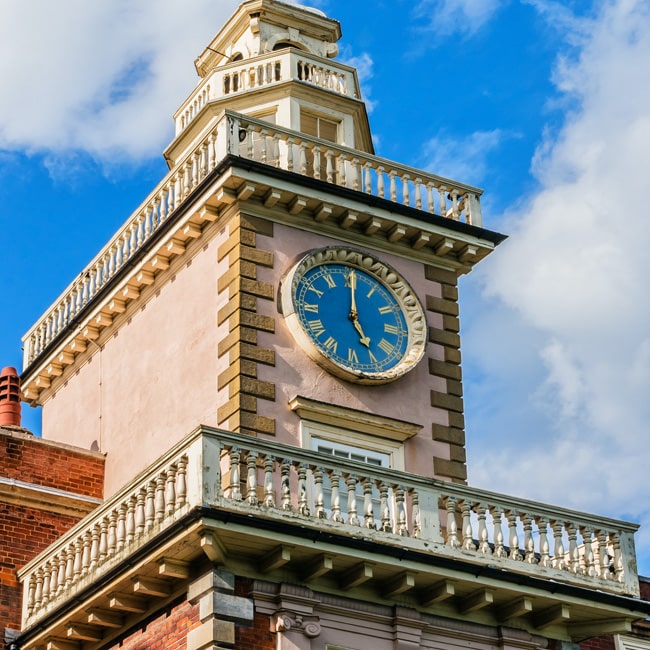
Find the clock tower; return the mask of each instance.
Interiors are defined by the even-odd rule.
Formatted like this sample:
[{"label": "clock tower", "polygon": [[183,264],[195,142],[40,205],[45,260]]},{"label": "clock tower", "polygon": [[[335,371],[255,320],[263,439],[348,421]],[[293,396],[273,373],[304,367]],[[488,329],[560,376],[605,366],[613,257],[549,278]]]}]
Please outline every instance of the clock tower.
[{"label": "clock tower", "polygon": [[171,172],[27,337],[23,392],[32,403],[43,405],[43,435],[107,453],[107,491],[109,495],[159,454],[198,422],[298,446],[324,446],[342,453],[369,455],[397,469],[458,482],[466,481],[457,280],[504,238],[481,227],[480,189],[376,157],[355,69],[329,58],[336,54],[340,25],[318,11],[270,0],[245,1],[196,61],[199,84],[175,114],[176,136],[165,152]]},{"label": "clock tower", "polygon": [[[73,499],[97,507],[16,572],[22,586],[22,630],[11,637],[21,650],[103,650],[166,647],[193,650],[395,650],[472,647],[488,650],[539,650],[630,629],[632,621],[650,612],[650,605],[640,601],[634,549],[635,525],[467,486],[457,282],[505,238],[482,226],[481,189],[376,155],[355,69],[336,60],[340,25],[317,10],[276,0],[245,0],[195,61],[198,84],[174,115],[175,136],[164,153],[169,172],[24,337],[23,399],[43,407],[43,445],[29,439],[29,450],[68,449],[75,480],[94,462],[103,472],[103,504],[82,493]],[[47,510],[51,493],[71,501],[68,483],[34,487],[22,473],[20,489]],[[0,431],[15,447],[27,433]],[[0,505],[13,486],[0,477]]]}]

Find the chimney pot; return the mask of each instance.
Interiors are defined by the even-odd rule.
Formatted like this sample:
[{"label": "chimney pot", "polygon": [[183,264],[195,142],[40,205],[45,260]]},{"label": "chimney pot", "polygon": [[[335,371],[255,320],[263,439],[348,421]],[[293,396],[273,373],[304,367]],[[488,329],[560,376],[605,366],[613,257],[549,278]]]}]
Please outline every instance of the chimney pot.
[{"label": "chimney pot", "polygon": [[4,367],[0,373],[0,426],[21,426],[21,405],[20,380],[16,369],[12,367]]}]

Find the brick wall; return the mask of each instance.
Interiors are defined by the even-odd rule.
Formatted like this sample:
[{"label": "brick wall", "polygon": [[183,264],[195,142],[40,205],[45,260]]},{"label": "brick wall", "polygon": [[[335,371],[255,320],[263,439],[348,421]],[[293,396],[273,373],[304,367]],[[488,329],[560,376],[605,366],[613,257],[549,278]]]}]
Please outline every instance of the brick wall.
[{"label": "brick wall", "polygon": [[613,636],[604,636],[590,639],[581,643],[580,646],[581,650],[615,650],[615,644]]},{"label": "brick wall", "polygon": [[[20,493],[9,490],[12,499],[4,498],[0,492],[0,650],[5,650],[4,633],[6,628],[16,630],[20,629],[22,592],[17,576],[17,571],[71,528],[82,517],[47,511],[47,495],[43,499],[42,505],[20,503],[15,495]],[[0,478],[56,488],[80,495],[101,498],[103,491],[103,477],[104,459],[100,455],[39,439],[21,431],[0,429]]]},{"label": "brick wall", "polygon": [[86,496],[103,498],[104,468],[104,458],[98,454],[36,438],[28,434],[16,432],[6,429],[0,429],[0,477],[18,480],[42,486],[53,487]]},{"label": "brick wall", "polygon": [[162,613],[140,625],[137,630],[113,644],[106,646],[106,650],[118,649],[125,650],[185,650],[187,637],[189,631],[200,625],[198,605],[191,605],[188,601],[184,600],[172,606]]}]

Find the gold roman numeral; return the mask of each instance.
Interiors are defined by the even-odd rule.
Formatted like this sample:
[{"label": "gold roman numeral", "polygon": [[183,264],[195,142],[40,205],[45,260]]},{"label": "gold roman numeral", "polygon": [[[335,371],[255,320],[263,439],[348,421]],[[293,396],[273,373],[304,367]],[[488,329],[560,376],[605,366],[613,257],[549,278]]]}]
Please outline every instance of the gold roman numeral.
[{"label": "gold roman numeral", "polygon": [[314,337],[318,337],[325,333],[325,329],[320,319],[312,320],[308,321],[308,326],[312,330]]},{"label": "gold roman numeral", "polygon": [[338,342],[331,336],[329,336],[327,340],[323,343],[323,347],[327,350],[334,354],[338,353],[337,352]]},{"label": "gold roman numeral", "polygon": [[383,315],[389,314],[392,310],[392,306],[390,305],[386,305],[379,308],[378,309],[379,313]]},{"label": "gold roman numeral", "polygon": [[331,275],[327,274],[325,274],[322,276],[329,288],[331,289],[336,287],[336,284],[334,279]]},{"label": "gold roman numeral", "polygon": [[374,355],[371,350],[368,350],[368,352],[369,358],[371,363],[377,363],[377,359]]},{"label": "gold roman numeral", "polygon": [[305,303],[303,308],[305,312],[318,313],[319,313],[319,305],[317,304],[313,304]]},{"label": "gold roman numeral", "polygon": [[377,346],[388,355],[391,354],[395,347],[394,345],[382,338]]},{"label": "gold roman numeral", "polygon": [[348,363],[353,364],[353,363],[358,364],[358,358],[357,354],[355,350],[349,347],[348,352]]},{"label": "gold roman numeral", "polygon": [[399,334],[399,330],[397,326],[386,323],[384,325],[384,332],[391,334],[395,334],[395,335]]},{"label": "gold roman numeral", "polygon": [[376,290],[377,289],[377,285],[375,283],[370,290],[366,295],[366,298],[370,298]]},{"label": "gold roman numeral", "polygon": [[313,292],[316,293],[317,297],[320,298],[324,295],[324,292],[319,290],[312,286],[310,286],[308,290]]}]

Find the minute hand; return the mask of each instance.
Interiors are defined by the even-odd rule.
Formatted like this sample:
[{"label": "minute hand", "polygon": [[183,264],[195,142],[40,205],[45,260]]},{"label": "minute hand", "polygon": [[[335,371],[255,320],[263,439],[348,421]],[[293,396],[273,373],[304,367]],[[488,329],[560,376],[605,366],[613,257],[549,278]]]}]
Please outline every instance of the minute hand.
[{"label": "minute hand", "polygon": [[360,336],[360,340],[361,344],[369,348],[370,346],[370,338],[366,336],[358,319],[358,313],[356,305],[355,293],[356,287],[356,274],[354,270],[351,270],[349,276],[349,280],[351,292],[351,307],[349,315],[349,319],[352,321],[353,325]]}]

